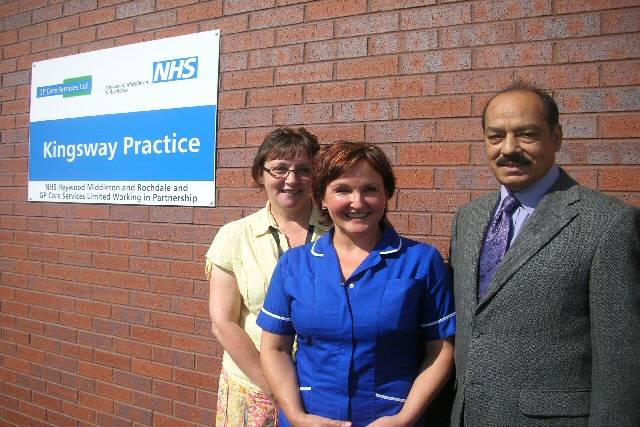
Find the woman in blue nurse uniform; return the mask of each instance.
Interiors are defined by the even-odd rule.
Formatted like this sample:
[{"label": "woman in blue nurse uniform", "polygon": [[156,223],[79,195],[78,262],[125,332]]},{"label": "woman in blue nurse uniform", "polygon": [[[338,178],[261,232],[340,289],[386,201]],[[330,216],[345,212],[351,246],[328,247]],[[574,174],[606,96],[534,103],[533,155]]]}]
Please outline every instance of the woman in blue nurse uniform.
[{"label": "woman in blue nurse uniform", "polygon": [[[340,140],[319,153],[313,161],[313,199],[334,224],[333,229],[314,243],[289,250],[278,263],[263,307],[256,322],[262,328],[261,361],[266,379],[281,410],[281,424],[297,426],[421,426],[420,417],[450,376],[453,364],[453,336],[455,332],[455,313],[448,273],[437,250],[429,245],[400,237],[386,220],[386,206],[395,189],[395,179],[388,159],[377,146]],[[294,363],[291,354],[293,338],[297,336],[298,348]]]}]

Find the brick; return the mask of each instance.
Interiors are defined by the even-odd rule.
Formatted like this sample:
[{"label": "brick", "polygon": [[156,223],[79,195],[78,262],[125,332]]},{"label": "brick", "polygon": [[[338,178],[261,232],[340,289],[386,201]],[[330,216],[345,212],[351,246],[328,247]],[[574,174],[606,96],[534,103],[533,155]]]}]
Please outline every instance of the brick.
[{"label": "brick", "polygon": [[[135,307],[113,306],[112,309],[112,319],[123,322],[127,322],[121,326],[126,327],[127,324],[132,323],[140,325],[150,325],[150,314],[149,310],[134,308]],[[129,334],[124,330],[122,334],[116,334],[122,337],[127,337]]]},{"label": "brick", "polygon": [[98,9],[90,11],[85,12],[79,15],[79,26],[82,27],[91,26],[106,23],[114,20],[116,15],[116,11],[115,7],[108,7],[106,8]]},{"label": "brick", "polygon": [[[114,371],[114,380],[117,385],[101,382],[100,381],[96,382],[95,393],[100,396],[108,398],[115,401],[115,400],[129,403],[132,402],[132,392],[131,388],[136,388],[131,386],[136,382],[131,381],[133,376],[128,373],[118,371]],[[149,383],[152,381],[139,377]]]},{"label": "brick", "polygon": [[393,101],[380,100],[382,101],[360,101],[334,104],[334,120],[338,122],[366,121],[385,120],[392,120],[398,118],[398,110],[397,103]]},{"label": "brick", "polygon": [[302,45],[289,45],[291,46],[269,48],[248,52],[248,68],[274,67],[277,66],[302,63],[303,61],[304,50]]},{"label": "brick", "polygon": [[448,117],[459,117],[471,115],[471,96],[459,96],[434,97],[418,98],[412,98],[400,100],[399,107],[399,119],[406,119]]},{"label": "brick", "polygon": [[133,394],[133,404],[138,407],[146,408],[154,411],[154,423],[155,421],[155,416],[158,412],[166,414],[173,414],[173,401],[168,399],[136,391]]},{"label": "brick", "polygon": [[640,56],[640,39],[637,34],[632,35],[623,35],[594,37],[575,40],[560,41],[556,43],[557,55],[557,61],[560,63],[566,63],[613,60],[622,59],[636,58]]},{"label": "brick", "polygon": [[145,425],[152,425],[153,413],[150,411],[145,409],[139,408],[134,407],[124,403],[118,402],[114,402],[114,414],[121,417],[135,421]]},{"label": "brick", "polygon": [[113,38],[133,33],[134,31],[134,19],[128,19],[126,20],[120,20],[106,23],[98,25],[97,30],[97,39],[102,39]]},{"label": "brick", "polygon": [[354,79],[372,77],[376,77],[392,75],[397,75],[398,71],[398,60],[397,56],[385,56],[381,57],[356,59],[345,60],[337,63],[336,70],[336,79]]},{"label": "brick", "polygon": [[271,69],[260,69],[256,70],[252,70],[229,72],[222,74],[222,84],[221,86],[223,90],[242,89],[259,87],[272,86],[274,81],[273,72]]},{"label": "brick", "polygon": [[334,37],[350,37],[362,35],[393,32],[398,31],[399,27],[398,18],[396,13],[379,13],[377,14],[369,14],[336,20]]},{"label": "brick", "polygon": [[304,6],[300,5],[294,5],[288,7],[274,8],[262,11],[253,12],[249,14],[249,29],[259,29],[292,25],[302,23],[304,20]]},{"label": "brick", "polygon": [[488,21],[501,21],[522,18],[528,18],[536,16],[542,16],[551,14],[551,4],[550,0],[485,0],[474,4],[473,12],[473,18],[475,22]]},{"label": "brick", "polygon": [[32,23],[31,18],[31,13],[27,12],[18,14],[8,16],[3,19],[3,30],[10,30],[28,26]]},{"label": "brick", "polygon": [[275,41],[278,46],[284,45],[330,39],[333,37],[333,23],[330,21],[322,21],[324,22],[319,22],[300,24],[276,29],[275,36]]},{"label": "brick", "polygon": [[201,31],[220,30],[224,36],[249,30],[248,29],[248,15],[237,15],[233,16],[227,16],[203,22],[198,24]]},{"label": "brick", "polygon": [[[3,47],[3,59],[9,59],[18,57],[26,55],[31,52],[30,47],[30,41],[19,42],[14,44],[8,45]],[[3,115],[5,110],[3,109]]]},{"label": "brick", "polygon": [[497,68],[518,66],[531,65],[550,64],[552,60],[553,49],[551,43],[523,44],[512,46],[504,46],[496,47],[492,46],[486,47],[478,47],[474,49],[475,66],[481,68]]},{"label": "brick", "polygon": [[252,50],[273,47],[275,42],[275,33],[273,29],[261,30],[224,36],[222,40],[222,47],[221,52],[225,53]]},{"label": "brick", "polygon": [[447,141],[476,141],[484,139],[482,132],[481,123],[479,119],[451,119],[438,121],[436,128],[436,140]]},{"label": "brick", "polygon": [[165,11],[142,15],[135,18],[135,31],[140,32],[162,28],[172,26],[177,24],[176,12],[172,10],[168,11]]},{"label": "brick", "polygon": [[453,5],[435,6],[428,6],[410,10],[402,11],[400,17],[401,29],[405,30],[425,28],[442,27],[471,23],[471,4],[451,4]]},{"label": "brick", "polygon": [[435,212],[453,212],[465,204],[469,203],[470,199],[468,193],[454,192],[430,191],[416,190],[400,190],[398,193],[398,210],[403,211],[423,211],[425,210]]},{"label": "brick", "polygon": [[576,65],[547,66],[521,69],[515,70],[515,80],[521,80],[536,86],[548,89],[579,87],[592,87],[598,85],[599,74],[597,65],[589,64],[574,64]]},{"label": "brick", "polygon": [[[60,352],[66,356],[79,360],[83,360],[89,362],[93,361],[93,348],[76,344],[63,342],[60,345]],[[78,366],[76,361],[74,370],[66,369],[67,371],[76,372],[78,371]]]},{"label": "brick", "polygon": [[364,124],[332,124],[330,125],[315,125],[305,126],[307,130],[317,136],[318,140],[323,142],[328,141],[332,142],[343,139],[360,141],[364,140]]},{"label": "brick", "polygon": [[436,0],[370,0],[369,5],[370,11],[375,12],[375,11],[392,10],[406,8],[411,8],[419,6],[432,5],[436,4]]},{"label": "brick", "polygon": [[135,0],[120,4],[115,7],[116,15],[116,19],[123,19],[141,15],[148,14],[154,12],[155,0]]},{"label": "brick", "polygon": [[78,392],[76,390],[66,387],[53,383],[49,382],[47,386],[47,392],[51,395],[67,401],[76,401]]},{"label": "brick", "polygon": [[32,13],[32,22],[35,23],[51,20],[62,16],[62,3],[59,3],[46,7],[35,10]]},{"label": "brick", "polygon": [[369,39],[369,55],[375,55],[394,54],[404,52],[411,52],[436,49],[438,46],[438,34],[436,29],[424,30],[398,33],[373,35]]},{"label": "brick", "polygon": [[305,45],[305,61],[309,62],[348,58],[359,57],[363,57],[367,55],[367,37],[358,37],[338,40],[332,40],[316,42],[310,42]]},{"label": "brick", "polygon": [[412,74],[471,69],[471,49],[455,49],[453,50],[447,50],[431,52],[427,52],[416,54],[409,54],[401,55],[399,67],[400,74]]},{"label": "brick", "polygon": [[610,9],[637,6],[637,1],[633,0],[592,0],[588,2],[575,2],[571,0],[556,0],[554,3],[554,12],[560,14],[591,11],[595,10]]},{"label": "brick", "polygon": [[196,390],[192,388],[183,386],[173,383],[169,383],[157,380],[159,381],[154,381],[154,385],[153,388],[154,394],[168,398],[174,400],[190,403],[195,403]]},{"label": "brick", "polygon": [[146,343],[166,346],[170,345],[171,341],[171,333],[153,328],[135,325],[131,325],[131,339],[135,341],[140,341]]},{"label": "brick", "polygon": [[486,23],[444,28],[439,31],[439,46],[442,48],[452,48],[513,43],[515,40],[515,23],[511,22],[501,22],[499,23]]},{"label": "brick", "polygon": [[154,423],[156,427],[192,427],[194,423],[187,422],[187,421],[176,418],[170,416],[166,416],[162,414],[156,413],[154,416]]},{"label": "brick", "polygon": [[601,116],[598,119],[598,133],[600,137],[609,138],[627,138],[640,136],[640,113],[635,113],[613,115]]},{"label": "brick", "polygon": [[269,108],[257,108],[253,109],[248,109],[236,111],[220,111],[219,116],[219,124],[220,128],[254,127],[257,126],[267,126],[272,124],[272,117],[273,111]]},{"label": "brick", "polygon": [[332,113],[332,109],[331,105],[326,105],[310,104],[312,105],[291,106],[279,107],[274,110],[273,115],[273,120],[274,124],[279,125],[291,126],[291,125],[315,123],[327,123],[331,122]]},{"label": "brick", "polygon": [[493,190],[499,186],[492,173],[489,169],[484,166],[480,168],[461,168],[437,169],[435,176],[435,188],[451,190],[468,189],[466,190],[479,189]]},{"label": "brick", "polygon": [[560,110],[564,113],[593,112],[620,111],[636,111],[640,109],[640,89],[636,88],[613,88],[611,89],[590,89],[566,91],[559,91],[554,94],[554,98],[558,104]]},{"label": "brick", "polygon": [[557,154],[557,161],[562,164],[581,165],[631,165],[640,164],[640,145],[638,141],[630,140],[620,140],[622,141],[598,139],[600,140],[569,140],[563,142],[561,151]]},{"label": "brick", "polygon": [[[9,30],[1,33],[0,34],[0,46],[3,46],[16,43],[18,42],[18,34],[19,34],[18,30]],[[32,27],[36,27],[35,25]],[[21,32],[24,30],[20,30]]]},{"label": "brick", "polygon": [[331,102],[363,99],[365,95],[365,81],[350,81],[348,82],[337,82],[314,84],[307,85],[305,88],[305,102],[310,103]]},{"label": "brick", "polygon": [[640,31],[640,9],[636,8],[637,9],[631,9],[608,11],[601,15],[601,27],[602,33],[606,34],[609,33],[636,32]]},{"label": "brick", "polygon": [[571,15],[537,18],[518,22],[518,41],[526,41],[556,39],[592,36],[600,34],[600,20],[598,15],[593,14],[591,15]]},{"label": "brick", "polygon": [[399,167],[394,169],[394,173],[397,181],[396,187],[399,189],[416,188],[420,188],[424,189],[429,188],[433,188],[434,172],[433,168]]},{"label": "brick", "polygon": [[468,164],[469,160],[469,148],[468,144],[438,144],[432,143],[430,144],[407,144],[399,146],[399,160],[401,165],[461,165]]},{"label": "brick", "polygon": [[95,9],[97,6],[97,0],[68,0],[63,5],[63,15],[75,15],[85,11]]},{"label": "brick", "polygon": [[198,372],[176,368],[174,378],[174,382],[180,384],[191,386],[193,387],[208,390],[206,389],[211,389],[214,382],[214,378],[213,375],[209,375]]},{"label": "brick", "polygon": [[435,93],[436,83],[436,75],[424,75],[422,76],[408,76],[383,78],[367,80],[366,85],[366,95],[368,99],[385,98],[398,98],[414,96],[423,96]]},{"label": "brick", "polygon": [[98,395],[93,393],[89,393],[81,391],[79,392],[78,403],[82,406],[91,408],[99,411],[106,412],[113,412],[113,400],[108,398],[102,397]]},{"label": "brick", "polygon": [[640,85],[640,61],[621,61],[619,62],[615,62],[603,63],[601,66],[601,80],[604,86]]},{"label": "brick", "polygon": [[223,13],[222,0],[215,0],[199,4],[182,7],[177,10],[177,24],[199,21],[221,17]]},{"label": "brick", "polygon": [[283,105],[302,104],[302,87],[298,86],[293,86],[283,87],[279,87],[259,89],[249,91],[248,96],[248,107],[258,107]]},{"label": "brick", "polygon": [[160,347],[153,347],[152,361],[158,362],[173,366],[176,366],[187,369],[194,369],[195,365],[195,359],[193,354],[188,352],[183,352]]},{"label": "brick", "polygon": [[151,362],[146,360],[142,360],[133,358],[131,361],[131,372],[135,374],[139,374],[148,377],[166,380],[166,381],[170,381],[172,378],[172,367],[167,365]]},{"label": "brick", "polygon": [[90,28],[85,28],[65,33],[62,36],[62,42],[63,46],[77,45],[90,42],[96,40],[96,31],[94,27]]},{"label": "brick", "polygon": [[563,133],[563,138],[592,138],[597,136],[598,128],[597,118],[595,116],[575,115],[571,115],[561,114],[560,119],[560,124],[562,125]]},{"label": "brick", "polygon": [[640,191],[640,168],[636,167],[631,168],[626,167],[624,168],[608,168],[599,170],[598,179],[598,188],[602,190],[629,191]]},{"label": "brick", "polygon": [[190,420],[194,422],[206,425],[212,425],[215,420],[215,412],[212,410],[205,409],[190,405],[185,404],[180,402],[176,402],[174,406],[174,413],[182,419]]},{"label": "brick", "polygon": [[366,12],[367,7],[366,0],[355,0],[347,2],[340,0],[322,0],[308,4],[307,7],[306,19],[310,21],[328,19],[345,16],[360,14]]},{"label": "brick", "polygon": [[225,15],[237,14],[238,13],[249,12],[254,10],[263,9],[269,8],[273,6],[273,0],[224,0],[224,11]]},{"label": "brick", "polygon": [[[21,28],[18,33],[18,38],[20,41],[25,40],[41,37],[47,34],[47,23],[38,23],[30,26]],[[9,32],[9,36],[15,34],[15,30],[11,32]],[[9,44],[3,40],[2,44]],[[18,40],[14,40],[9,43],[14,43]],[[4,39],[6,37],[1,37]]]}]

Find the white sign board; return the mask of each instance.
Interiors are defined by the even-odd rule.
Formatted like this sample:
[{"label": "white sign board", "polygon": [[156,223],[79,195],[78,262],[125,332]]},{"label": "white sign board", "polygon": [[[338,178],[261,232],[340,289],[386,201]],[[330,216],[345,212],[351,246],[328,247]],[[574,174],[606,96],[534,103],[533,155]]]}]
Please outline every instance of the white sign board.
[{"label": "white sign board", "polygon": [[37,62],[32,65],[28,197],[29,201],[154,205],[213,206],[215,199],[216,120],[219,53],[219,30],[152,41]]}]

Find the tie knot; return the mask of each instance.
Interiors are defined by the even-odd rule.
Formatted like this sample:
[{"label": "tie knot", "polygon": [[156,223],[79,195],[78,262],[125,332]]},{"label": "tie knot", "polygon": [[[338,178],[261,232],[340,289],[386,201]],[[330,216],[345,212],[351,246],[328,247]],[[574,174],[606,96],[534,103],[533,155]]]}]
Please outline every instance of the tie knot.
[{"label": "tie knot", "polygon": [[503,201],[502,206],[503,211],[508,214],[512,213],[520,204],[519,200],[512,194],[508,194]]}]

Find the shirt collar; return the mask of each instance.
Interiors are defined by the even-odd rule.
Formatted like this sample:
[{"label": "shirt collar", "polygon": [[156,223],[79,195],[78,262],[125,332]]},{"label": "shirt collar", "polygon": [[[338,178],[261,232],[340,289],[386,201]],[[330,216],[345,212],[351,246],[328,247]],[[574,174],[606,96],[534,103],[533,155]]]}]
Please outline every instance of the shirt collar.
[{"label": "shirt collar", "polygon": [[[251,225],[255,238],[271,232],[270,231],[271,226],[272,228],[279,229],[278,225],[270,210],[270,203],[268,200],[265,207],[257,212],[255,217]],[[321,224],[320,213],[314,204],[309,220],[309,224],[314,226],[315,229],[319,231],[326,231],[329,227],[326,225]]]},{"label": "shirt collar", "polygon": [[[518,200],[523,208],[530,213],[532,213],[545,195],[557,180],[560,176],[560,172],[558,166],[554,164],[550,169],[540,180],[520,191],[515,192],[514,195]],[[501,187],[501,195],[499,207],[510,192],[503,184]]]},{"label": "shirt collar", "polygon": [[[395,230],[389,223],[385,223],[383,227],[383,233],[381,238],[377,243],[371,253],[370,256],[375,253],[379,253],[381,255],[391,254],[399,251],[402,246],[402,240]],[[332,228],[326,234],[313,244],[311,251],[312,255],[319,257],[323,256],[329,247],[333,246],[333,238],[335,230]]]}]

